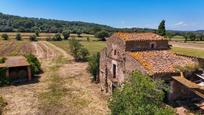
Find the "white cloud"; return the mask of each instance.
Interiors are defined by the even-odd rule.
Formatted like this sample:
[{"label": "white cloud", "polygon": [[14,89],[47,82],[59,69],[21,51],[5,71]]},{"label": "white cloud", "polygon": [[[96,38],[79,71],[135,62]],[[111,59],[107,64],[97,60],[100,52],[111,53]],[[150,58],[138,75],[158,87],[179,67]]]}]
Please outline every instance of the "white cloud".
[{"label": "white cloud", "polygon": [[188,24],[184,23],[186,22],[181,21],[176,23],[173,25],[177,27],[188,26]]}]

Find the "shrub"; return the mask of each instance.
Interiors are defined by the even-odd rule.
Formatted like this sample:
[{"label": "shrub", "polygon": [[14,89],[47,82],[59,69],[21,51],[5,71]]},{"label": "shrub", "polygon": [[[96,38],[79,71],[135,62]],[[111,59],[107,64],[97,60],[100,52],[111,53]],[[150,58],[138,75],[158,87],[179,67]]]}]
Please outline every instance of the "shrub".
[{"label": "shrub", "polygon": [[58,33],[54,35],[52,39],[54,41],[61,41],[62,40],[61,36],[62,35]]},{"label": "shrub", "polygon": [[158,80],[153,80],[148,76],[142,74],[138,72],[134,72],[131,77],[129,81],[125,84],[123,88],[119,89],[116,89],[113,93],[111,100],[109,102],[109,108],[111,109],[112,115],[127,115],[125,114],[132,115],[144,115],[142,114],[151,115],[159,115],[157,114],[164,115],[173,115],[174,111],[163,103],[164,95],[165,95],[164,90],[167,91],[168,88],[166,87],[162,81]]},{"label": "shrub", "polygon": [[90,42],[90,37],[87,37],[87,41]]},{"label": "shrub", "polygon": [[35,33],[36,36],[39,37],[39,30],[36,30]]},{"label": "shrub", "polygon": [[17,33],[16,36],[16,40],[21,40],[22,38],[20,33]]},{"label": "shrub", "polygon": [[70,36],[70,32],[68,31],[63,31],[62,34],[63,35],[65,40],[67,40]]},{"label": "shrub", "polygon": [[87,49],[83,47],[81,47],[77,53],[77,55],[76,60],[79,61],[87,61],[89,53]]},{"label": "shrub", "polygon": [[103,30],[98,32],[95,34],[96,39],[97,38],[99,38],[103,41],[107,40],[105,38],[110,36],[110,35],[107,31]]},{"label": "shrub", "polygon": [[31,35],[29,39],[31,40],[29,41],[38,41],[38,39],[36,35]]},{"label": "shrub", "polygon": [[1,57],[0,58],[0,63],[4,63],[6,59],[7,58]]},{"label": "shrub", "polygon": [[28,59],[27,60],[31,66],[31,70],[33,75],[35,74],[39,74],[41,71],[41,65],[38,59],[37,60],[37,56],[36,58],[33,54],[29,54],[24,56]]},{"label": "shrub", "polygon": [[2,40],[8,40],[9,38],[7,34],[3,34],[0,36],[4,39]]},{"label": "shrub", "polygon": [[93,76],[93,80],[96,81],[97,81],[98,78],[97,77],[99,73],[99,64],[100,54],[98,53],[96,54],[95,54],[90,57],[89,56],[88,63],[88,70],[91,74]]},{"label": "shrub", "polygon": [[71,39],[69,42],[70,49],[72,54],[74,57],[76,61],[86,61],[89,53],[88,50],[81,45],[80,42],[74,39]]}]

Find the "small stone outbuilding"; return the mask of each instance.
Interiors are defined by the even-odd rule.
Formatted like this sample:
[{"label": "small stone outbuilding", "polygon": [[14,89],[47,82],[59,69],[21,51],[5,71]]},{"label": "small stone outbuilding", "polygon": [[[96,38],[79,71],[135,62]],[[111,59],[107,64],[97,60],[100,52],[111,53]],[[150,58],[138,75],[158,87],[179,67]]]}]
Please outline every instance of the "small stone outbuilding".
[{"label": "small stone outbuilding", "polygon": [[4,63],[0,64],[0,68],[6,68],[6,73],[5,73],[6,75],[5,76],[10,78],[13,81],[22,79],[26,79],[31,80],[32,78],[31,70],[30,65],[27,61],[27,59],[25,57],[21,56],[8,56],[10,57],[5,57],[5,59],[6,59]]},{"label": "small stone outbuilding", "polygon": [[128,78],[129,75],[134,71],[139,71],[144,74],[151,76],[154,79],[161,79],[165,81],[171,87],[172,93],[167,97],[170,99],[174,99],[177,97],[173,95],[179,92],[174,88],[180,88],[175,86],[173,76],[177,76],[180,77],[180,73],[177,68],[180,67],[184,67],[188,66],[193,67],[198,65],[198,61],[196,59],[180,56],[170,51],[170,48],[167,39],[154,33],[123,33],[119,32],[114,34],[106,40],[107,46],[100,53],[100,61],[99,82],[100,80],[102,90],[107,93],[111,93],[115,87],[122,86]]}]

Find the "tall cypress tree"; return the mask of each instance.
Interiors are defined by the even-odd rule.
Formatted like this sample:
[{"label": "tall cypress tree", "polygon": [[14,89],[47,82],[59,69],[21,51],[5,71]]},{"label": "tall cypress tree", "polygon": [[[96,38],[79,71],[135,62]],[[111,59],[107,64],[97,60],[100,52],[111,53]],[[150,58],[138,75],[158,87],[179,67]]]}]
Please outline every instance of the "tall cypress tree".
[{"label": "tall cypress tree", "polygon": [[158,29],[157,33],[162,36],[165,36],[166,34],[165,24],[165,20],[162,20],[159,26],[158,25]]}]

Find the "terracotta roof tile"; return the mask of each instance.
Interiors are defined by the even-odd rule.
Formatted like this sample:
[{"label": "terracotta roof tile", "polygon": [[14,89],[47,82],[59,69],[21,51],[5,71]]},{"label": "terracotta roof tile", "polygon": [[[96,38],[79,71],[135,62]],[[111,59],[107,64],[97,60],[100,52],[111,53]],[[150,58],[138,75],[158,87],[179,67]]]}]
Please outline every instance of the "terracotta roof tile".
[{"label": "terracotta roof tile", "polygon": [[181,66],[179,67],[184,67],[191,64],[192,65],[198,64],[195,62],[190,58],[185,57],[181,56],[179,56],[168,50],[162,50],[160,51],[143,51],[133,52],[129,52],[130,57],[131,56],[136,60],[147,70],[148,74],[152,75],[158,73],[173,73],[177,72],[177,68],[175,67]]},{"label": "terracotta roof tile", "polygon": [[127,33],[119,32],[114,34],[110,37],[114,37],[119,38],[125,41],[138,41],[153,40],[168,40],[163,37],[157,34],[153,33]]},{"label": "terracotta roof tile", "polygon": [[26,58],[22,56],[9,56],[11,57],[6,57],[5,64],[4,62],[5,67],[17,67],[23,66],[27,66],[31,65],[28,63]]}]

